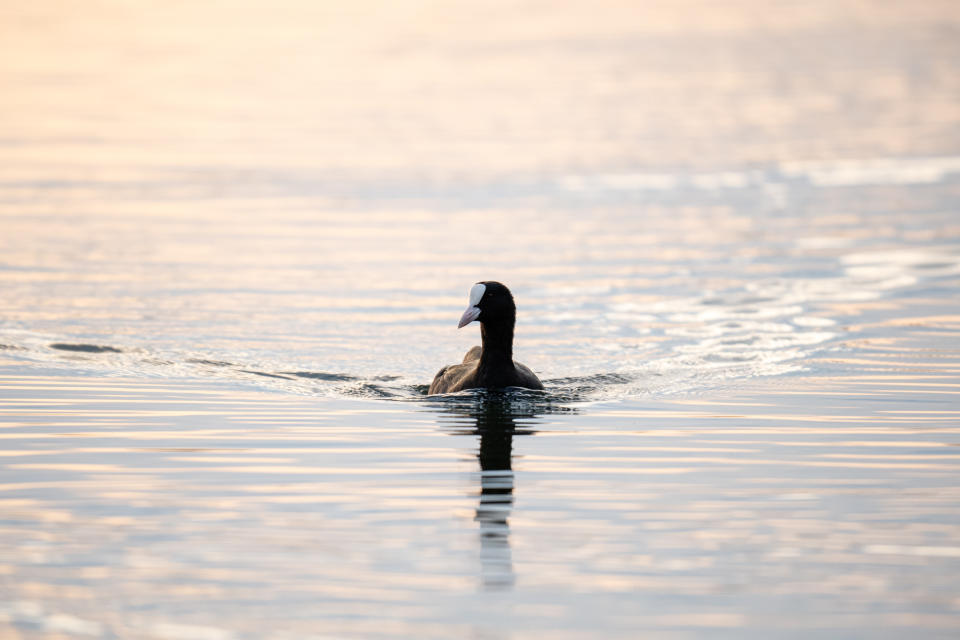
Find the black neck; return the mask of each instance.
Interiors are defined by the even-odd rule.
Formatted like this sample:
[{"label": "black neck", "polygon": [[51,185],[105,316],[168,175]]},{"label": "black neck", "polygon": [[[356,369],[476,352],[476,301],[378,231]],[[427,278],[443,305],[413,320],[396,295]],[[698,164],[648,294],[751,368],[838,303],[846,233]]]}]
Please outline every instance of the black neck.
[{"label": "black neck", "polygon": [[492,366],[500,366],[506,363],[513,365],[512,348],[514,329],[514,322],[512,318],[508,322],[488,323],[481,323],[482,351],[479,367],[482,371]]}]

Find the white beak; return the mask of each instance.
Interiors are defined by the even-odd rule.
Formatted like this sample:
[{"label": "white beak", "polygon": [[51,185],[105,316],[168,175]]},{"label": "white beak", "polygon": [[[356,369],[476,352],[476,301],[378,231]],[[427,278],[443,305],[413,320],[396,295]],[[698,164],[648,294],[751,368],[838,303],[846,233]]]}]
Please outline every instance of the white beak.
[{"label": "white beak", "polygon": [[476,306],[469,306],[464,312],[460,319],[457,329],[461,328],[474,321],[480,316],[481,312],[480,308]]}]

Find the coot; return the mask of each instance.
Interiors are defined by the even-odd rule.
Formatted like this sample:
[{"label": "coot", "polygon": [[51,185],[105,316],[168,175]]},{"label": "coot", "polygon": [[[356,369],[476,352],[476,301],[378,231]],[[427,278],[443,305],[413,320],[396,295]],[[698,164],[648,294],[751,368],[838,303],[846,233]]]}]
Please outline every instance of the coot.
[{"label": "coot", "polygon": [[487,281],[475,284],[470,290],[469,305],[459,321],[458,329],[474,321],[479,321],[481,325],[482,346],[475,346],[468,351],[461,364],[450,365],[443,368],[437,373],[429,389],[428,394],[449,393],[472,388],[501,388],[513,386],[534,389],[543,389],[543,385],[536,375],[525,365],[512,361],[512,351],[516,309],[513,297],[508,288],[499,282]]}]

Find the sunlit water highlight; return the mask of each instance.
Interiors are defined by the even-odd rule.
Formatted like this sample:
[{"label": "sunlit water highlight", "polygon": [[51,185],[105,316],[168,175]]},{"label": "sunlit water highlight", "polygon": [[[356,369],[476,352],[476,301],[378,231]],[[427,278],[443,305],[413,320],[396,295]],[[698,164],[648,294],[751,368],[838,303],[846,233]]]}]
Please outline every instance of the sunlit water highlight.
[{"label": "sunlit water highlight", "polygon": [[[4,43],[19,55],[0,58],[0,441],[0,636],[15,638],[297,639],[310,638],[954,637],[960,625],[960,213],[956,13],[948,2],[911,5],[700,3],[555,9],[506,1],[494,9],[412,4],[340,7],[289,2],[270,7],[172,4],[136,11],[119,6],[19,5],[0,9]],[[507,282],[519,302],[516,355],[546,382],[546,390],[423,395],[433,374],[479,341],[476,326],[455,330],[471,283],[484,278]]]}]

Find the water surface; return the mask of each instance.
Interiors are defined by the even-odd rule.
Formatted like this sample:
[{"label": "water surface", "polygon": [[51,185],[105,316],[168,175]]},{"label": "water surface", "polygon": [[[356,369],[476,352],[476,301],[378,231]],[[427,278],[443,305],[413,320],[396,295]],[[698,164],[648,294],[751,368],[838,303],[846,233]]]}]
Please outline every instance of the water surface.
[{"label": "water surface", "polygon": [[[954,637],[960,624],[960,409],[960,170],[956,14],[950,3],[762,5],[748,2],[550,7],[511,1],[471,9],[444,5],[190,4],[2,7],[0,79],[0,543],[0,636],[154,639],[655,637]],[[518,299],[517,357],[538,372],[548,389],[425,397],[425,384],[479,340],[476,326],[455,330],[472,282],[505,281]]]}]

